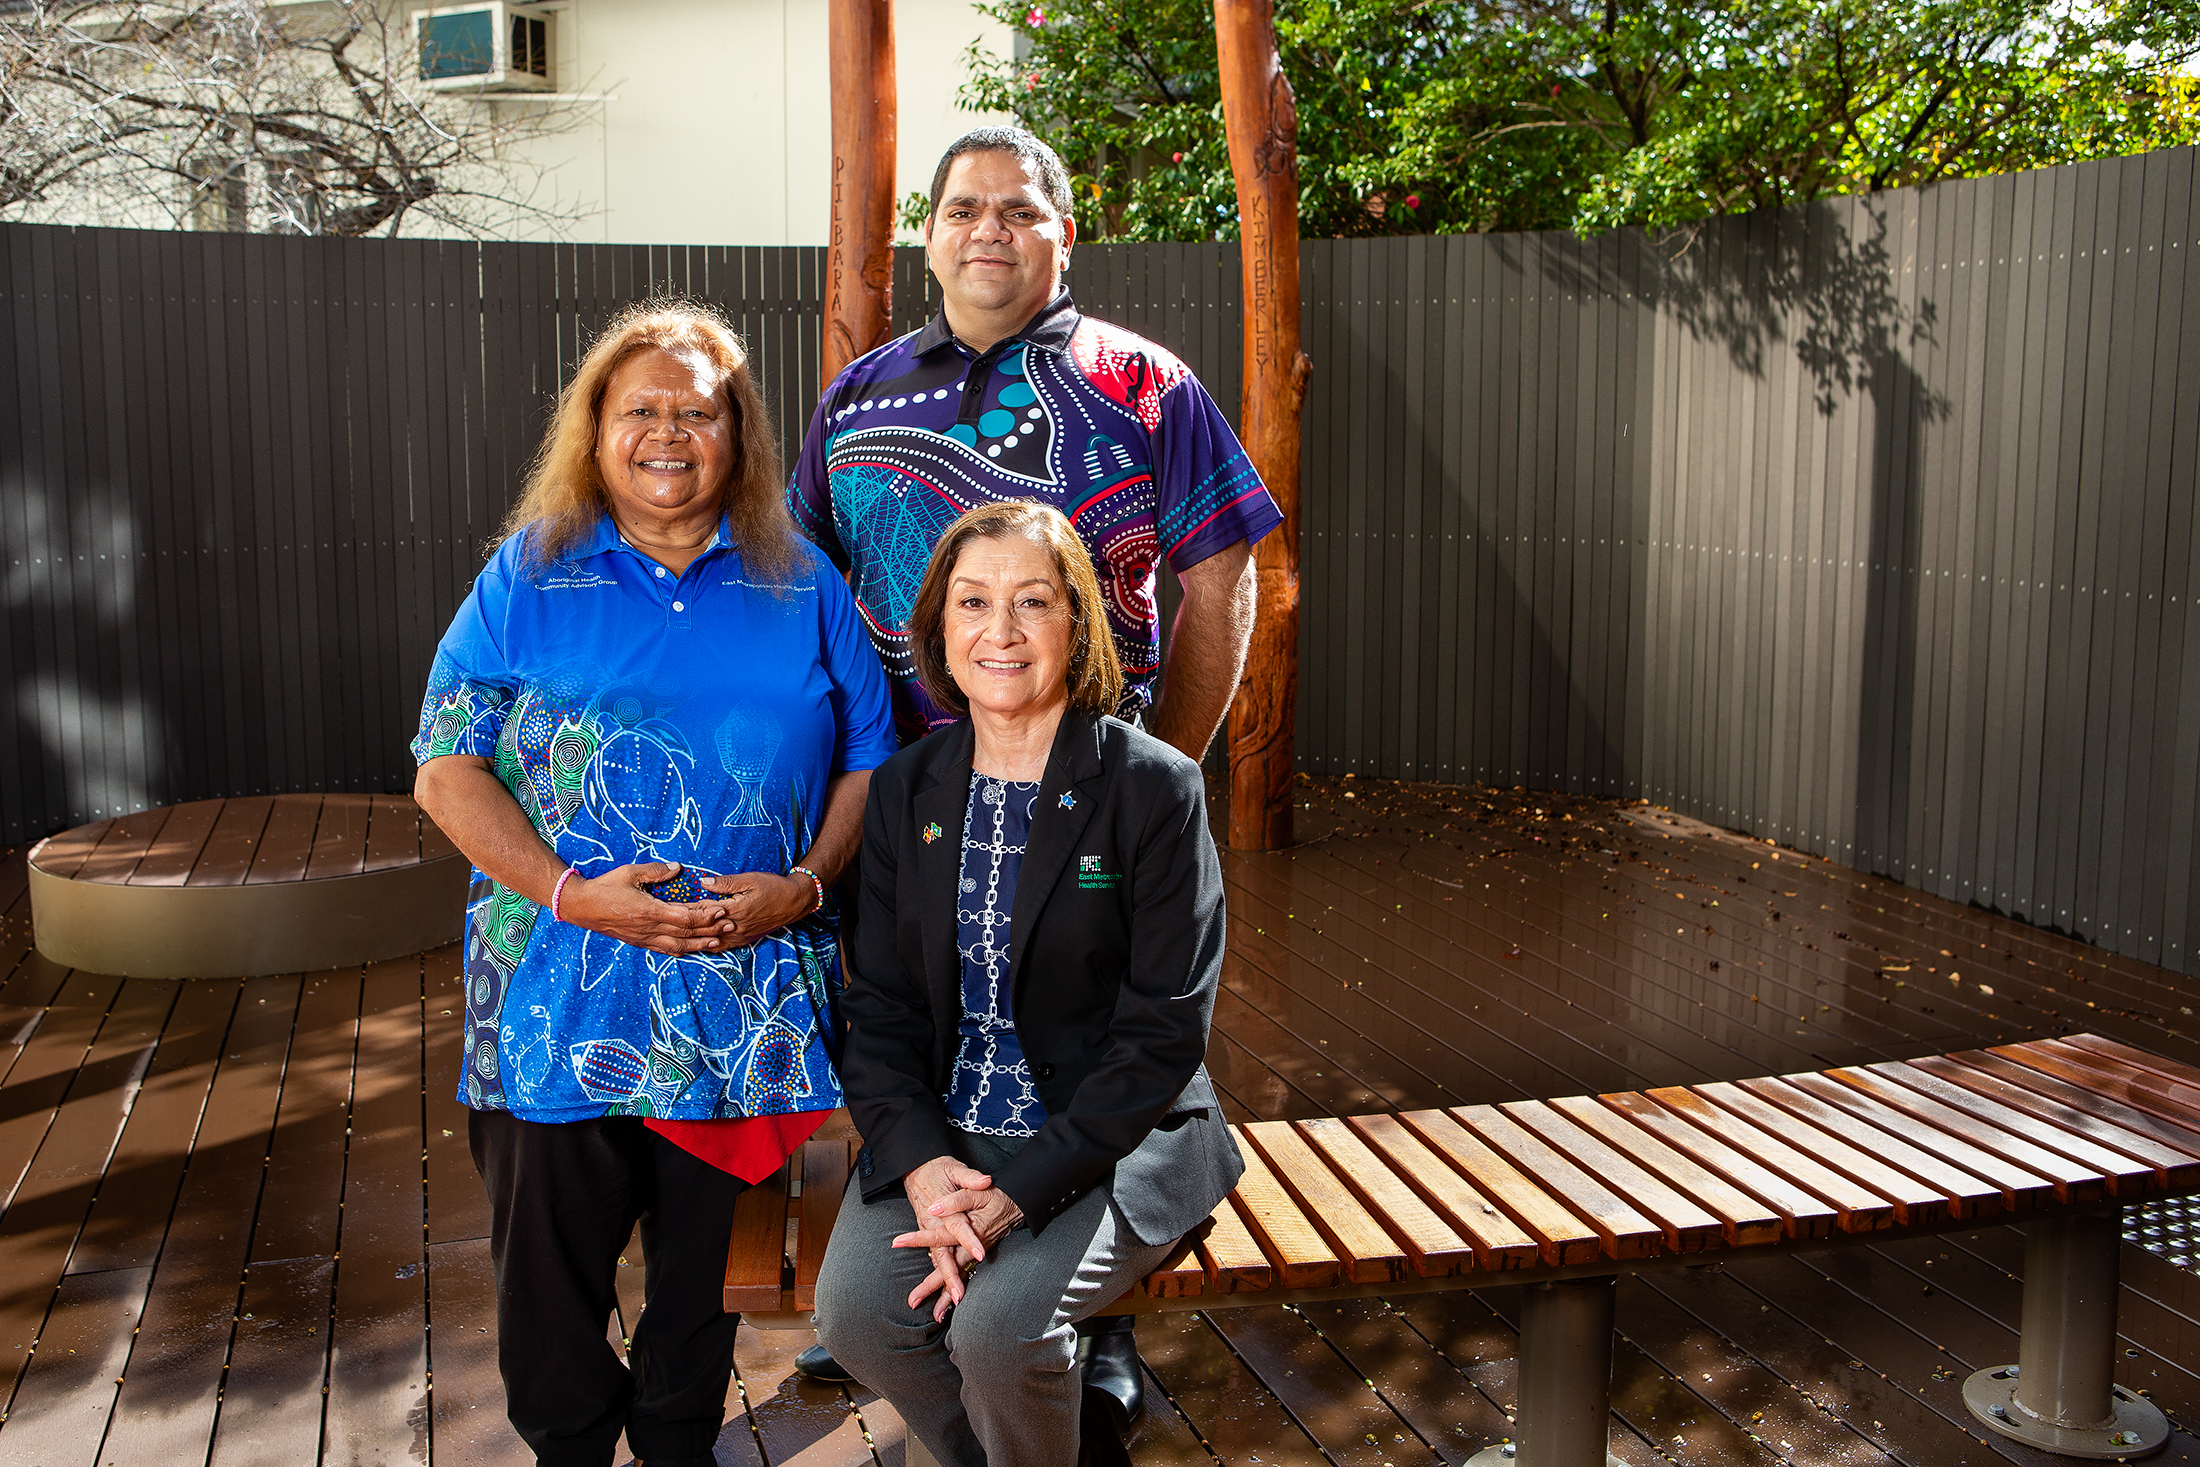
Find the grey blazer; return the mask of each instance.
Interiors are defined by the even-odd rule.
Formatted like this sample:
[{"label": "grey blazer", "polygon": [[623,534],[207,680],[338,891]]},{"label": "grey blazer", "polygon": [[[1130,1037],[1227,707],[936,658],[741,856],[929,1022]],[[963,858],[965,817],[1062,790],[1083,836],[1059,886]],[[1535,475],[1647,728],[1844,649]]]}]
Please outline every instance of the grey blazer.
[{"label": "grey blazer", "polygon": [[[1048,1120],[994,1182],[1018,1204],[1035,1234],[1094,1187],[1105,1186],[1140,1242],[1166,1244],[1199,1226],[1244,1171],[1203,1063],[1225,945],[1225,900],[1198,767],[1176,750],[1121,721],[1070,710],[1061,721],[1042,784],[1012,908],[1011,1000],[1019,1037]],[[962,1006],[956,913],[962,825],[971,776],[973,732],[967,719],[919,741],[872,773],[843,1009],[849,1026],[840,1063],[849,1107],[865,1143],[856,1167],[864,1201],[898,1193],[901,1176],[936,1156],[961,1152],[941,1099],[951,1073]]]}]

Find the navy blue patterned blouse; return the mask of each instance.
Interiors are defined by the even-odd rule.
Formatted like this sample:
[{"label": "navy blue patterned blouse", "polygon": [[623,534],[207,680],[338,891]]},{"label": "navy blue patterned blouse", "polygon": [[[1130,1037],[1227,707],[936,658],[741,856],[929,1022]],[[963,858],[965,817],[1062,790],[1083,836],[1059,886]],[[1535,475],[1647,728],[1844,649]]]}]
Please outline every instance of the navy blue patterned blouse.
[{"label": "navy blue patterned blouse", "polygon": [[1008,782],[974,772],[962,836],[958,905],[958,944],[961,960],[962,1008],[959,1047],[949,1089],[943,1098],[951,1122],[962,1131],[1016,1137],[1034,1135],[1046,1119],[1013,1023],[1009,985],[1011,966],[1011,919],[1016,885],[1040,786],[1037,782]]}]

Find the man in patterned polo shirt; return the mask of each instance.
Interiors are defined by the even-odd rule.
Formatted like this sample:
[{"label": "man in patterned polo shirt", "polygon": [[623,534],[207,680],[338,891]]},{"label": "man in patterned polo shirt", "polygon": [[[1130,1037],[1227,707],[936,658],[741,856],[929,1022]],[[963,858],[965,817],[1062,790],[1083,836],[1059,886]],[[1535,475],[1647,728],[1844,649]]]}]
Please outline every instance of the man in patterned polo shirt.
[{"label": "man in patterned polo shirt", "polygon": [[[936,172],[925,240],[944,309],[929,325],[858,358],[833,381],[813,418],[790,486],[790,507],[803,531],[848,573],[892,686],[897,725],[905,743],[951,720],[916,685],[906,630],[916,590],[939,532],[963,511],[990,500],[1037,499],[1063,511],[1093,552],[1127,684],[1124,712],[1195,759],[1202,757],[1236,692],[1254,611],[1250,546],[1282,518],[1216,403],[1174,354],[1121,328],[1080,315],[1060,282],[1076,236],[1067,175],[1050,146],[1018,128],[981,128],[954,142]],[[1185,592],[1162,668],[1154,570],[1166,558]]]},{"label": "man in patterned polo shirt", "polygon": [[[939,533],[962,512],[987,500],[1036,499],[1062,510],[1092,551],[1126,683],[1122,712],[1197,761],[1220,726],[1241,675],[1255,607],[1251,546],[1282,518],[1218,406],[1180,360],[1157,344],[1079,313],[1060,282],[1076,238],[1068,174],[1051,147],[1021,128],[987,127],[963,135],[944,154],[933,181],[925,244],[944,307],[929,325],[856,359],[829,386],[807,432],[788,495],[797,524],[848,575],[891,686],[897,729],[905,744],[952,720],[925,696],[915,677],[907,630],[916,591]],[[1136,1353],[1127,1318],[1088,1321],[1087,1385],[1104,1393],[1124,1429],[1142,1406]],[[1163,665],[1155,568],[1166,557],[1184,592]],[[821,1348],[801,1358],[807,1374],[846,1379]]]}]

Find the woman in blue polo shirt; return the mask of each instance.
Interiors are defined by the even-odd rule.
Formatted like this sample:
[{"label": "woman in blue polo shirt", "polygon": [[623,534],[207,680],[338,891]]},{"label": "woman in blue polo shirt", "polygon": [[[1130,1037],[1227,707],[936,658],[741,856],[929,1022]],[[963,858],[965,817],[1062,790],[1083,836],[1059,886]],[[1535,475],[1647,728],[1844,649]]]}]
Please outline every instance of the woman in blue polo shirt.
[{"label": "woman in blue polo shirt", "polygon": [[[522,500],[437,651],[416,741],[419,801],[474,862],[466,947],[466,1057],[459,1098],[471,1109],[471,1147],[491,1202],[500,1359],[512,1421],[541,1464],[608,1465],[621,1432],[649,1467],[708,1463],[723,1414],[737,1318],[718,1307],[727,1239],[738,1192],[771,1174],[841,1100],[827,1048],[839,963],[827,893],[857,848],[869,771],[896,750],[884,680],[844,581],[791,528],[770,424],[737,336],[707,308],[650,303],[612,321],[565,389]],[[618,1258],[638,1219],[647,1269],[647,1308],[632,1332],[631,1372],[605,1340]]]}]

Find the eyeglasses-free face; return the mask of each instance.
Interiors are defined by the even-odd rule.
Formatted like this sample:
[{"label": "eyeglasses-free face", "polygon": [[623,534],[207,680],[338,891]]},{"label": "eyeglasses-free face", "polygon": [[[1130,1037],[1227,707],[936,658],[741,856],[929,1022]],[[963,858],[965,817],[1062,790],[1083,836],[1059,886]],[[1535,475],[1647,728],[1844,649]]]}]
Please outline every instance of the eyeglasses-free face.
[{"label": "eyeglasses-free face", "polygon": [[949,671],[974,712],[1007,719],[1038,714],[1068,702],[1067,681],[1076,628],[1072,602],[1049,549],[1020,536],[973,540],[961,552],[950,575],[944,619],[945,647]]}]

